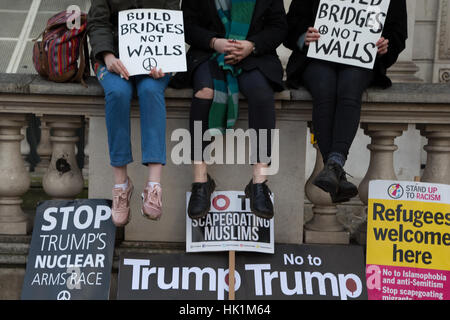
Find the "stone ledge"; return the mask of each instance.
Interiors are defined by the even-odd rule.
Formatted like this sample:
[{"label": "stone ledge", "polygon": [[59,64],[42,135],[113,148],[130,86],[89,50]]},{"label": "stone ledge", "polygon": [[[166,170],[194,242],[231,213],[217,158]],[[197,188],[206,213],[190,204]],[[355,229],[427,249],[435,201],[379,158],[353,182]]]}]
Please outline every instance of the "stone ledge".
[{"label": "stone ledge", "polygon": [[[22,74],[10,74],[0,73],[0,94],[60,95],[81,96],[103,96],[103,90],[95,77],[91,77],[87,80],[88,88],[83,87],[80,83],[58,83],[45,80],[38,75]],[[450,84],[408,83],[396,83],[391,88],[384,90],[376,88],[369,88],[363,96],[363,101],[375,103],[414,103],[435,104],[450,103]],[[296,90],[286,90],[276,94],[276,100],[295,101],[310,101],[311,97],[308,91],[303,88]],[[179,89],[168,88],[166,92],[166,97],[171,98],[190,99],[192,96],[192,89]]]}]

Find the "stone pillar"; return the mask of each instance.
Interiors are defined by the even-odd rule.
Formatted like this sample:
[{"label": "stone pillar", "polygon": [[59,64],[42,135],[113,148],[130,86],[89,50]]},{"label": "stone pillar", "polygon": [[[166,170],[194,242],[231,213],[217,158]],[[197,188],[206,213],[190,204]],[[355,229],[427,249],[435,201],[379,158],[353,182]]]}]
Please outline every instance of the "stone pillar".
[{"label": "stone pillar", "polygon": [[416,74],[419,70],[419,67],[414,63],[413,58],[414,39],[414,35],[416,19],[416,0],[408,0],[407,3],[408,25],[408,38],[406,42],[406,48],[400,55],[397,62],[388,70],[388,74],[393,82],[409,83],[414,82],[422,82],[423,80],[417,77]]},{"label": "stone pillar", "polygon": [[[394,143],[395,139],[403,134],[408,128],[408,124],[368,123],[362,123],[361,127],[366,135],[370,136],[372,142],[367,147],[370,151],[370,158],[369,167],[365,176],[359,186],[359,196],[364,205],[367,206],[368,202],[368,192],[369,182],[372,180],[397,180],[394,168],[394,153],[399,147]],[[364,244],[366,241],[366,237],[367,223],[365,222],[360,227],[356,235],[359,243]],[[364,207],[365,212],[364,214],[367,218],[367,207]]]},{"label": "stone pillar", "polygon": [[417,125],[417,129],[419,129],[422,135],[428,139],[428,144],[423,148],[427,153],[427,160],[426,167],[423,173],[421,180],[423,182],[450,184],[450,124],[440,125],[430,125]]},{"label": "stone pillar", "polygon": [[20,144],[20,148],[23,161],[24,161],[24,165],[27,171],[30,171],[30,164],[26,159],[26,158],[30,153],[31,149],[29,144],[26,138],[26,127],[22,127],[20,132],[24,137],[21,142]]},{"label": "stone pillar", "polygon": [[85,120],[85,139],[84,158],[84,165],[82,171],[84,177],[88,178],[89,174],[89,118],[86,117]]},{"label": "stone pillar", "polygon": [[305,184],[305,192],[307,197],[313,204],[313,219],[304,226],[304,243],[329,244],[349,244],[350,234],[338,220],[336,215],[338,212],[336,205],[332,203],[331,196],[326,192],[325,192],[311,183],[324,167],[322,155],[318,148],[317,144],[313,144],[316,151],[316,160],[314,169],[310,177]]},{"label": "stone pillar", "polygon": [[50,139],[50,129],[42,116],[40,118],[41,125],[40,126],[41,130],[41,134],[40,141],[37,147],[37,153],[40,158],[40,162],[36,165],[35,171],[39,173],[45,173],[49,166],[50,160],[52,153],[52,145]]},{"label": "stone pillar", "polygon": [[22,201],[21,197],[26,193],[30,186],[30,177],[28,172],[25,167],[20,148],[20,143],[25,137],[21,134],[21,130],[26,124],[26,115],[21,115],[3,114],[0,118],[0,214],[0,234],[5,234],[26,235],[31,228],[29,221],[21,208]]},{"label": "stone pillar", "polygon": [[371,143],[367,147],[370,151],[370,160],[369,167],[365,176],[359,186],[359,197],[366,206],[368,202],[368,188],[370,180],[396,180],[397,178],[394,168],[394,152],[399,148],[394,142],[395,138],[401,136],[408,128],[408,124],[386,124],[364,123],[360,125],[364,129],[364,133],[371,137]]},{"label": "stone pillar", "polygon": [[52,145],[52,154],[49,167],[43,178],[43,187],[46,193],[55,199],[72,199],[82,191],[84,184],[83,178],[80,170],[78,167],[75,156],[75,144],[78,140],[76,134],[76,130],[81,127],[81,117],[77,116],[44,116],[44,119],[52,131],[50,138]]},{"label": "stone pillar", "polygon": [[438,5],[439,5],[437,26],[436,35],[436,44],[437,48],[435,54],[434,64],[433,71],[433,82],[439,83],[450,83],[450,0],[440,0]]}]

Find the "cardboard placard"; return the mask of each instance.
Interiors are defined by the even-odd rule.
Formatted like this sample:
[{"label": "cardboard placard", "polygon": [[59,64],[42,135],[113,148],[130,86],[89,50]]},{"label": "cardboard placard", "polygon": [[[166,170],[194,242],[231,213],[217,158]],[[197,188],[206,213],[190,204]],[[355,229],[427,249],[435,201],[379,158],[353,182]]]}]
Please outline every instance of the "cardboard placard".
[{"label": "cardboard placard", "polygon": [[[321,245],[276,245],[275,254],[271,255],[247,252],[241,252],[236,257],[235,284],[235,295],[237,300],[366,300],[367,298],[365,283],[363,250],[361,246]],[[118,299],[153,300],[227,300],[229,288],[228,284],[229,280],[228,257],[222,253],[144,254],[127,252],[120,256],[118,292]]]},{"label": "cardboard placard", "polygon": [[109,299],[110,282],[116,229],[111,219],[111,200],[52,200],[40,203],[37,208],[30,249],[28,256],[25,277],[23,285],[21,299],[26,300],[104,300]]},{"label": "cardboard placard", "polygon": [[450,300],[450,185],[402,181],[389,181],[379,180],[370,182],[369,191],[367,241],[367,264],[366,269],[369,298],[373,300]]},{"label": "cardboard placard", "polygon": [[[238,251],[256,252],[274,254],[274,219],[264,219],[257,216],[251,212],[249,200],[242,191],[219,191],[213,193],[211,197],[211,210],[206,217],[194,220],[190,219],[186,211],[186,252]],[[191,193],[187,191],[186,207],[187,209]]]},{"label": "cardboard placard", "polygon": [[119,55],[120,59],[131,75],[149,74],[152,68],[162,69],[163,73],[178,72],[184,72],[187,70],[183,15],[182,11],[176,10],[146,9],[134,9],[119,12],[119,22],[118,26],[119,44]]},{"label": "cardboard placard", "polygon": [[381,38],[390,2],[390,0],[321,0],[317,14],[314,26],[320,34],[319,40],[310,44],[307,56],[313,58],[370,69],[373,69],[378,50],[376,46],[377,41]]}]

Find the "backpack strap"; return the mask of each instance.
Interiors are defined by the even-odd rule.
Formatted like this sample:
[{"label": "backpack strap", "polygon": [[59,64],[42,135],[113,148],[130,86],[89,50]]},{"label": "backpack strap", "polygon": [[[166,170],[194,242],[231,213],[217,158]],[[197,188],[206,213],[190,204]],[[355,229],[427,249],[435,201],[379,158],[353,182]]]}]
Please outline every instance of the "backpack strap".
[{"label": "backpack strap", "polygon": [[87,88],[88,87],[84,80],[85,75],[89,73],[85,70],[89,68],[88,60],[89,56],[85,54],[88,50],[87,45],[87,32],[85,32],[82,38],[80,45],[79,52],[80,64],[77,72],[72,79],[73,82],[81,82],[82,85]]}]

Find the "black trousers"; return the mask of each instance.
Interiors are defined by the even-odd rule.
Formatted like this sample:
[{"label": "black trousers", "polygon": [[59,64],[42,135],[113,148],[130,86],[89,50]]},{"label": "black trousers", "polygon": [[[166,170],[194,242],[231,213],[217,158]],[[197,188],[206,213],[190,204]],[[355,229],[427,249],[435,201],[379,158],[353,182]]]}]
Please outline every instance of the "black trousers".
[{"label": "black trousers", "polygon": [[[255,142],[257,155],[256,162],[265,162],[264,158],[270,158],[271,154],[271,129],[275,129],[275,114],[274,91],[266,77],[257,69],[247,71],[244,70],[238,78],[239,91],[247,98],[248,104],[248,123],[249,129],[254,129],[256,132],[257,141]],[[209,66],[209,60],[197,67],[193,74],[193,83],[194,95],[191,106],[190,113],[191,153],[191,159],[194,161],[203,161],[203,152],[210,142],[208,141],[202,143],[202,148],[201,152],[195,149],[194,137],[194,123],[201,120],[202,136],[208,129],[209,115],[212,99],[201,99],[195,97],[195,93],[205,88],[214,89],[213,80]],[[266,140],[261,142],[266,145],[267,151],[263,150],[263,159],[260,156],[260,144],[263,137]],[[266,129],[268,134],[264,136],[260,134],[260,129]]]},{"label": "black trousers", "polygon": [[339,153],[347,157],[352,143],[356,135],[360,119],[362,94],[368,87],[372,81],[373,77],[373,70],[314,59],[307,66],[303,75],[303,82],[311,94],[313,99],[313,132],[318,142],[318,145],[325,163],[330,153],[335,152]]}]

